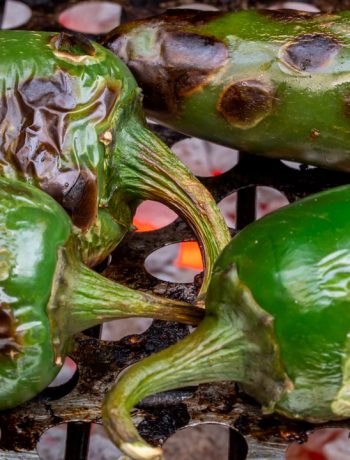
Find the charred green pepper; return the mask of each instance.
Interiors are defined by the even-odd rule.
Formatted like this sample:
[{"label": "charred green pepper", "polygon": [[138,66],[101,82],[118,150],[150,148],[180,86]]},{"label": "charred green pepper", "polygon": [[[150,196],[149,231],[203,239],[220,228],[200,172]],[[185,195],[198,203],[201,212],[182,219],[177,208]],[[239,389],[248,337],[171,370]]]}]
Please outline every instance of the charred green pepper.
[{"label": "charred green pepper", "polygon": [[132,225],[134,211],[141,199],[159,200],[176,210],[191,225],[201,244],[207,270],[201,292],[206,290],[212,266],[219,252],[229,240],[229,233],[212,197],[168,148],[146,126],[141,103],[141,93],[127,67],[108,50],[79,36],[60,33],[17,31],[7,31],[0,33],[0,167],[0,175],[27,181],[50,194],[65,208],[80,231],[80,243],[82,258],[89,265],[95,265],[113,250]]},{"label": "charred green pepper", "polygon": [[0,410],[13,407],[33,397],[47,386],[58,373],[71,346],[73,334],[107,320],[124,317],[143,316],[197,323],[202,314],[202,309],[179,302],[172,301],[132,290],[108,280],[87,267],[81,262],[77,248],[78,241],[69,216],[51,197],[35,187],[17,181],[0,178]]},{"label": "charred green pepper", "polygon": [[225,13],[188,10],[170,10],[162,15],[125,24],[113,31],[103,40],[104,44],[127,63],[145,94],[145,108],[154,119],[179,131],[256,154],[297,161],[324,167],[350,171],[350,12],[345,11],[332,14],[311,13],[292,10],[255,10]]},{"label": "charred green pepper", "polygon": [[104,408],[104,422],[112,438],[127,454],[136,459],[156,458],[161,455],[161,450],[152,448],[142,440],[133,426],[129,412],[136,403],[150,394],[189,385],[224,380],[238,381],[245,391],[260,402],[267,413],[275,411],[288,417],[316,422],[350,417],[350,242],[349,238],[350,186],[343,186],[307,198],[269,215],[245,228],[229,243],[216,263],[207,295],[206,316],[194,333],[175,345],[136,364],[126,372],[108,395]]}]

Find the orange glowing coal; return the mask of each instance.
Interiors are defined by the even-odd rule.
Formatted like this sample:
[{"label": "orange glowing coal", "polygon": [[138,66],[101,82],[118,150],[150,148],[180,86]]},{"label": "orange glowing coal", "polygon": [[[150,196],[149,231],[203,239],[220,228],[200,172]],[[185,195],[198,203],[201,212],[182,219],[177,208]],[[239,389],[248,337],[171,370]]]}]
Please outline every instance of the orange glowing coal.
[{"label": "orange glowing coal", "polygon": [[156,229],[156,226],[151,223],[153,222],[150,222],[139,220],[135,218],[134,217],[133,224],[137,230],[135,231],[140,232],[145,232],[152,231]]},{"label": "orange glowing coal", "polygon": [[203,265],[201,252],[198,243],[193,241],[193,242],[181,242],[177,259],[174,262],[175,266],[182,268],[188,268],[203,271]]}]

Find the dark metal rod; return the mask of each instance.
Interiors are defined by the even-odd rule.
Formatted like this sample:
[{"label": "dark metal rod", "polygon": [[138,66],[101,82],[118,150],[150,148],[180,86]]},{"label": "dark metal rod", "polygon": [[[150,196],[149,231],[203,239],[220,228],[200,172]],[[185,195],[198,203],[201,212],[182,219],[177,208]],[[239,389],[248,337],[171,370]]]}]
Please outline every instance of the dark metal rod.
[{"label": "dark metal rod", "polygon": [[85,334],[91,337],[98,339],[101,337],[102,330],[102,326],[98,326],[100,325],[87,329],[83,331],[84,333]]},{"label": "dark metal rod", "polygon": [[65,453],[65,460],[86,460],[88,452],[89,445],[90,431],[90,423],[86,422],[69,422],[67,425],[67,433]]},{"label": "dark metal rod", "polygon": [[237,230],[241,230],[247,225],[255,220],[256,216],[256,186],[248,186],[248,187],[238,190],[237,195],[237,202],[236,217],[237,215],[236,226]]},{"label": "dark metal rod", "polygon": [[247,443],[242,435],[233,429],[229,429],[229,441],[228,460],[245,460],[248,452],[248,447]]},{"label": "dark metal rod", "polygon": [[2,29],[5,9],[6,4],[6,0],[0,0],[0,29]]}]

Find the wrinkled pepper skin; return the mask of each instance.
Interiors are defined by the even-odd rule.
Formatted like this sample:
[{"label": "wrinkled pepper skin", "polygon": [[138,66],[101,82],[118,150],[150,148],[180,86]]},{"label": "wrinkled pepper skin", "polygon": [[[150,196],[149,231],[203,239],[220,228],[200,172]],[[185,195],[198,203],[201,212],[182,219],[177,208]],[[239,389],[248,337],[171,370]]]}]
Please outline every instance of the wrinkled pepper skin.
[{"label": "wrinkled pepper skin", "polygon": [[202,309],[180,302],[176,302],[132,290],[104,278],[84,265],[79,259],[78,242],[70,218],[60,205],[47,194],[34,187],[12,179],[0,178],[0,410],[16,406],[35,396],[51,382],[62,366],[65,355],[70,351],[73,334],[114,318],[144,316],[181,321],[196,324],[202,318]]},{"label": "wrinkled pepper skin", "polygon": [[286,159],[350,172],[350,12],[345,11],[332,14],[311,13],[292,10],[255,10],[225,13],[188,10],[171,10],[161,15],[125,24],[114,30],[102,42],[127,64],[135,76],[145,95],[145,107],[149,115],[159,122],[185,133],[256,154]]},{"label": "wrinkled pepper skin", "polygon": [[229,233],[212,197],[166,146],[146,126],[142,108],[141,92],[127,67],[108,50],[82,37],[65,33],[8,31],[0,33],[0,175],[24,180],[48,193],[58,201],[70,215],[76,227],[80,228],[80,244],[82,259],[90,266],[97,264],[109,254],[132,227],[132,217],[140,200],[151,199],[161,201],[176,210],[189,224],[197,235],[204,255],[206,271],[202,292],[206,290],[212,266],[219,252],[229,240]]},{"label": "wrinkled pepper skin", "polygon": [[162,450],[149,447],[137,433],[131,422],[129,411],[137,402],[150,394],[189,385],[224,380],[238,381],[248,394],[256,398],[268,413],[275,411],[291,418],[317,422],[350,417],[350,290],[350,242],[349,238],[350,186],[344,186],[309,197],[269,215],[245,228],[231,241],[217,261],[207,295],[206,316],[194,333],[175,345],[138,363],[125,373],[108,396],[104,410],[104,420],[110,435],[128,455],[135,459],[160,458]]}]

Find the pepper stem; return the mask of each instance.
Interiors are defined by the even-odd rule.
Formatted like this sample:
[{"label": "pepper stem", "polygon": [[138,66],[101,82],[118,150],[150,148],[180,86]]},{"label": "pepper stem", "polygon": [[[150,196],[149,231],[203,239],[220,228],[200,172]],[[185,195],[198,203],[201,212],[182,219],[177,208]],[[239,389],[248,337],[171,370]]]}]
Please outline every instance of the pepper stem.
[{"label": "pepper stem", "polygon": [[58,265],[59,269],[55,272],[58,279],[55,283],[57,290],[52,294],[49,306],[54,323],[54,328],[59,336],[61,329],[66,334],[74,334],[107,321],[120,318],[139,317],[147,317],[164,320],[181,322],[187,324],[196,325],[203,317],[204,313],[203,308],[178,301],[157,296],[147,293],[131,289],[108,279],[100,275],[87,267],[76,258],[73,251],[68,248],[59,252]]},{"label": "pepper stem", "polygon": [[126,128],[119,133],[120,145],[125,146],[121,154],[122,158],[120,171],[121,183],[125,191],[140,199],[149,199],[159,201],[174,209],[191,227],[198,239],[204,261],[205,273],[199,296],[203,297],[206,292],[215,260],[230,240],[230,234],[222,216],[212,196],[206,189],[181,162],[171,150],[153,133],[136,118],[132,117]]},{"label": "pepper stem", "polygon": [[111,390],[105,399],[103,413],[104,423],[111,438],[127,455],[134,459],[154,459],[161,458],[161,450],[150,446],[139,436],[132,422],[130,411],[139,401],[151,394],[190,385],[227,380],[232,380],[242,383],[263,404],[273,406],[287,388],[289,383],[280,365],[278,348],[274,339],[271,319],[255,302],[249,290],[239,281],[235,267],[231,267],[227,272],[215,273],[207,296],[208,302],[206,316],[194,333],[172,346],[139,362],[128,370]]},{"label": "pepper stem", "polygon": [[237,350],[231,352],[228,345],[235,342],[229,327],[225,330],[219,327],[215,319],[207,317],[193,334],[187,337],[177,344],[147,358],[132,366],[121,378],[108,394],[104,402],[103,413],[104,425],[113,441],[119,446],[122,451],[133,459],[162,459],[162,449],[150,446],[141,438],[133,424],[130,414],[131,409],[142,399],[152,394],[184,386],[195,385],[201,383],[232,379],[241,380],[243,375],[242,360]]}]

